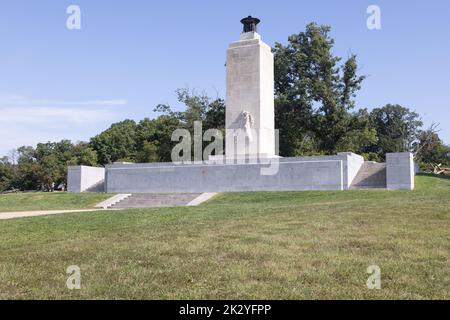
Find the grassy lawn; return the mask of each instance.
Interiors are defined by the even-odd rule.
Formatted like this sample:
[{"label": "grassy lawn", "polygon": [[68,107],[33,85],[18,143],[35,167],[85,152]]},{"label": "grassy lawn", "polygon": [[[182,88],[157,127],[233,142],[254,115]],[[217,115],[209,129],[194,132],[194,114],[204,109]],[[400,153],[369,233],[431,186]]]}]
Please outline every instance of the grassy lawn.
[{"label": "grassy lawn", "polygon": [[47,210],[56,210],[87,209],[92,208],[97,204],[112,196],[108,194],[94,193],[89,193],[77,194],[56,192],[54,193],[23,193],[0,195],[0,212],[26,211]]},{"label": "grassy lawn", "polygon": [[[413,192],[365,191],[334,192],[241,193],[221,195],[200,207],[133,210],[113,212],[83,213],[0,221],[0,298],[81,299],[105,298],[126,299],[267,299],[450,299],[450,179],[421,176],[417,178],[417,190]],[[81,269],[82,290],[69,291],[66,287],[66,267],[77,264]],[[369,290],[366,286],[368,275],[365,270],[371,265],[378,265],[381,269],[382,290]]]}]

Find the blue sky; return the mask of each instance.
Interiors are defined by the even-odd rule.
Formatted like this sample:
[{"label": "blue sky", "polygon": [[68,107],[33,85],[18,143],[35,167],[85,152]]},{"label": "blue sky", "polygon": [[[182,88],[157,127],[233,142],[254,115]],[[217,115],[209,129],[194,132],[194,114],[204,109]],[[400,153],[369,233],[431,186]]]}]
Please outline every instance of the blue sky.
[{"label": "blue sky", "polygon": [[[369,75],[357,97],[357,106],[372,108],[395,102],[419,112],[428,126],[432,121],[440,123],[441,135],[445,142],[450,143],[450,41],[450,1],[389,1],[371,0],[262,1],[250,0],[243,1],[169,0],[162,1],[114,0],[43,0],[39,1],[2,0],[0,10],[0,156],[15,147],[68,138],[74,141],[85,140],[109,127],[111,123],[128,118],[139,120],[145,117],[154,117],[153,108],[160,103],[168,103],[179,109],[174,92],[176,88],[187,87],[225,97],[225,51],[229,43],[238,39],[241,30],[240,19],[250,14],[262,20],[259,30],[265,42],[272,46],[275,42],[286,43],[288,35],[304,30],[305,25],[312,21],[333,26],[332,35],[336,40],[335,54],[346,57],[351,53],[357,54],[361,73]],[[382,30],[371,30],[366,27],[367,7],[374,4],[381,8]],[[81,30],[66,29],[67,7],[73,3],[81,8]]]}]

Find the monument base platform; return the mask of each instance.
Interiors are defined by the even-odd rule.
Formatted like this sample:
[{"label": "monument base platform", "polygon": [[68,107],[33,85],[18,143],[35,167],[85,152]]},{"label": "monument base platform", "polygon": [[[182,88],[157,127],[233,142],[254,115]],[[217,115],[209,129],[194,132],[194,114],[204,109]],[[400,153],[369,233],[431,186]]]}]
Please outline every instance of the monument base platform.
[{"label": "monument base platform", "polygon": [[[69,167],[68,188],[69,192],[93,191],[92,186],[104,185],[103,191],[110,193],[192,193],[225,192],[272,191],[340,190],[349,190],[355,180],[370,179],[363,170],[364,158],[352,153],[340,153],[335,156],[326,156],[291,158],[238,159],[233,163],[221,162],[217,160],[197,163],[147,163],[143,164],[123,163],[115,163],[104,168],[76,167]],[[414,186],[413,162],[411,154],[389,154],[387,164],[387,189],[405,189],[412,190]],[[400,172],[398,168],[404,170]]]}]

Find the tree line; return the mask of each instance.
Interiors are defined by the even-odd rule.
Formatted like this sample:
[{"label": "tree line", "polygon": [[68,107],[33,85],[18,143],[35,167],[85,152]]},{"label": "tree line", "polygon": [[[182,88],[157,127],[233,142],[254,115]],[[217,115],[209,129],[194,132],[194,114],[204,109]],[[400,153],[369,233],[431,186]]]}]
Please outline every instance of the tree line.
[{"label": "tree line", "polygon": [[[359,75],[357,55],[351,55],[344,59],[333,54],[334,40],[330,37],[331,27],[310,23],[304,31],[289,37],[287,44],[276,43],[273,49],[275,65],[275,123],[279,133],[279,154],[285,157],[312,155],[325,155],[350,151],[363,155],[367,160],[382,161],[386,153],[411,151],[415,153],[416,161],[422,164],[439,163],[450,165],[450,147],[445,145],[439,136],[435,126],[424,130],[421,118],[416,112],[397,104],[389,104],[369,110],[363,107],[355,111],[355,98],[365,79],[365,75]],[[114,124],[108,129],[86,142],[73,143],[68,140],[38,144],[36,148],[24,146],[10,152],[8,156],[0,158],[0,192],[8,190],[42,190],[49,191],[66,184],[67,166],[74,165],[103,166],[118,161],[141,162],[170,162],[172,149],[177,142],[170,141],[173,131],[177,129],[187,129],[193,134],[195,121],[202,121],[204,130],[225,128],[225,101],[219,97],[211,98],[207,94],[179,88],[176,92],[178,100],[184,107],[184,111],[175,112],[169,105],[158,105],[154,110],[160,115],[154,119],[146,118],[140,121],[126,120]]]}]

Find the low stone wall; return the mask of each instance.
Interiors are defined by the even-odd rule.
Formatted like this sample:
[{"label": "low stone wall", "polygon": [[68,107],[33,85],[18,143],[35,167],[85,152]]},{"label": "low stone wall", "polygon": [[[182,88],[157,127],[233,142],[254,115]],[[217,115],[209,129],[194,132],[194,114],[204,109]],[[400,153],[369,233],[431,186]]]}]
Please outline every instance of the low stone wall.
[{"label": "low stone wall", "polygon": [[261,172],[270,172],[269,165],[265,163],[227,164],[189,164],[177,165],[169,163],[145,164],[115,164],[106,167],[106,191],[113,193],[128,193],[183,192],[195,193],[212,192],[280,191],[327,190],[344,190],[344,184],[343,161],[339,159],[315,160],[311,158],[303,162],[302,158],[277,159],[278,171],[272,175],[266,175]]},{"label": "low stone wall", "polygon": [[105,176],[105,169],[103,168],[83,166],[72,166],[68,168],[68,182],[67,191],[72,193],[89,192],[104,192],[105,190],[104,184]]},{"label": "low stone wall", "polygon": [[[347,190],[350,186],[364,163],[363,157],[352,153],[341,153],[334,156],[321,156],[271,159],[272,164],[268,164],[267,159],[256,162],[246,163],[224,164],[216,160],[203,163],[186,164],[158,163],[137,164],[127,163],[117,163],[106,167],[106,169],[81,166],[75,167],[69,167],[68,180],[68,192],[82,192],[141,193],[194,193],[217,192],[275,191],[334,190]],[[414,164],[412,154],[408,153],[387,154],[386,159],[387,188],[392,190],[405,189],[414,190]]]},{"label": "low stone wall", "polygon": [[344,190],[348,190],[352,183],[362,166],[364,162],[364,158],[361,156],[351,152],[345,152],[343,153],[338,153],[337,155],[329,156],[310,156],[306,157],[286,158],[282,158],[281,162],[282,161],[332,161],[330,160],[342,161],[343,165],[343,186]]},{"label": "low stone wall", "polygon": [[414,164],[413,155],[409,153],[392,153],[386,154],[386,160],[387,188],[390,190],[413,190],[415,186],[414,179],[415,181],[415,168]]}]

